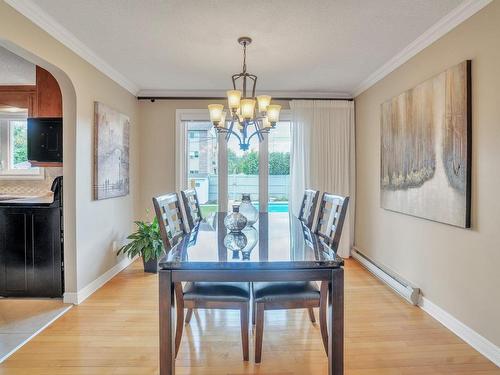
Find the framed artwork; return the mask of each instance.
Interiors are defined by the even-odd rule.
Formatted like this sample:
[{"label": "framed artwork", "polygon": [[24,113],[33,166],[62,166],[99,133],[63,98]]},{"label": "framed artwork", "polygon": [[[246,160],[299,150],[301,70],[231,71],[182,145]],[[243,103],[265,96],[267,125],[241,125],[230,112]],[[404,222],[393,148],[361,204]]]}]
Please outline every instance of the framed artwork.
[{"label": "framed artwork", "polygon": [[465,228],[470,228],[471,179],[471,61],[467,60],[381,104],[381,207],[391,210]]},{"label": "framed artwork", "polygon": [[94,199],[98,200],[128,195],[129,191],[129,144],[130,122],[127,116],[99,102],[94,102],[94,170],[93,191]]}]

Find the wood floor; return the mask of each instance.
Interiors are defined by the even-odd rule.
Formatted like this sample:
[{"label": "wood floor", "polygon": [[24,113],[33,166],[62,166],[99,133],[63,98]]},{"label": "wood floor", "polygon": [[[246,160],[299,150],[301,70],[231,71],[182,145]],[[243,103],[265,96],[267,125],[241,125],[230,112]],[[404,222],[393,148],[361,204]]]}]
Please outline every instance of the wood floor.
[{"label": "wood floor", "polygon": [[64,304],[61,299],[32,299],[10,298],[0,298],[0,363],[10,355],[14,351],[51,322],[68,310],[73,307],[71,304]]},{"label": "wood floor", "polygon": [[[140,261],[121,273],[82,304],[72,309],[0,366],[0,374],[73,375],[135,375],[158,374],[157,276],[143,274]],[[421,310],[405,303],[351,259],[346,266],[345,327],[345,374],[364,374],[500,374],[498,368]],[[253,364],[253,347],[251,351],[251,361],[246,363],[241,360],[239,317],[237,312],[199,310],[194,316],[190,324],[185,330],[177,362],[177,373],[223,375],[252,374],[287,375],[326,374],[326,361],[318,325],[311,325],[306,311],[282,311],[266,312],[262,364]]]}]

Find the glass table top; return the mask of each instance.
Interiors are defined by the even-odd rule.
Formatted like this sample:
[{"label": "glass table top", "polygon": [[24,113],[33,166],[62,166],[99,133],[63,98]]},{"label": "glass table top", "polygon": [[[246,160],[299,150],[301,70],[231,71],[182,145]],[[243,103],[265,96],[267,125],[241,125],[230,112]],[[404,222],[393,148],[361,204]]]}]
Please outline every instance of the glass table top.
[{"label": "glass table top", "polygon": [[313,233],[296,217],[287,213],[260,213],[258,221],[252,227],[248,227],[240,232],[229,232],[224,226],[225,213],[220,212],[201,222],[189,233],[184,236],[159,262],[160,269],[198,269],[202,270],[219,269],[246,269],[261,268],[270,269],[297,268],[301,269],[328,268],[337,268],[343,266],[343,260],[319,237]]}]

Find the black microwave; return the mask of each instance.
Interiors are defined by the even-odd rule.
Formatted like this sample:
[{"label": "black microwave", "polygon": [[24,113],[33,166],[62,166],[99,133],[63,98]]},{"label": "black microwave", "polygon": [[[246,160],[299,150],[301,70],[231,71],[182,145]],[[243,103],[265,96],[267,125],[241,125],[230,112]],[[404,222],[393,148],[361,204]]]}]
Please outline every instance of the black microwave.
[{"label": "black microwave", "polygon": [[63,162],[63,125],[61,116],[56,118],[28,118],[27,123],[27,148],[28,160],[31,162]]}]

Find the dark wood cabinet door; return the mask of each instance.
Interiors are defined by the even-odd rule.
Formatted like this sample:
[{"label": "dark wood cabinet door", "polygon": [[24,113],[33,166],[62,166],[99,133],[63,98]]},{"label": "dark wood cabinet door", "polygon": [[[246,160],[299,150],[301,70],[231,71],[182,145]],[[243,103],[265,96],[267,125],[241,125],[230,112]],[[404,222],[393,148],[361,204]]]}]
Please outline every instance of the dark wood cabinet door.
[{"label": "dark wood cabinet door", "polygon": [[63,291],[62,278],[62,253],[60,225],[60,210],[57,206],[53,208],[0,208],[0,296],[9,296],[52,297],[60,297]]},{"label": "dark wood cabinet door", "polygon": [[28,284],[31,295],[51,297],[57,297],[62,295],[62,287],[61,283],[62,275],[61,271],[62,267],[61,260],[61,239],[59,226],[60,217],[59,208],[40,208],[32,210],[31,221],[32,227],[31,234],[32,252],[33,272]]},{"label": "dark wood cabinet door", "polygon": [[29,250],[30,245],[28,235],[28,228],[31,214],[19,210],[1,209],[0,212],[0,292],[4,295],[25,295],[29,293],[28,286],[28,281],[32,260],[31,253]]},{"label": "dark wood cabinet door", "polygon": [[62,118],[28,118],[28,145],[27,149],[28,153],[28,160],[35,162],[62,162],[63,152],[63,147]]}]

